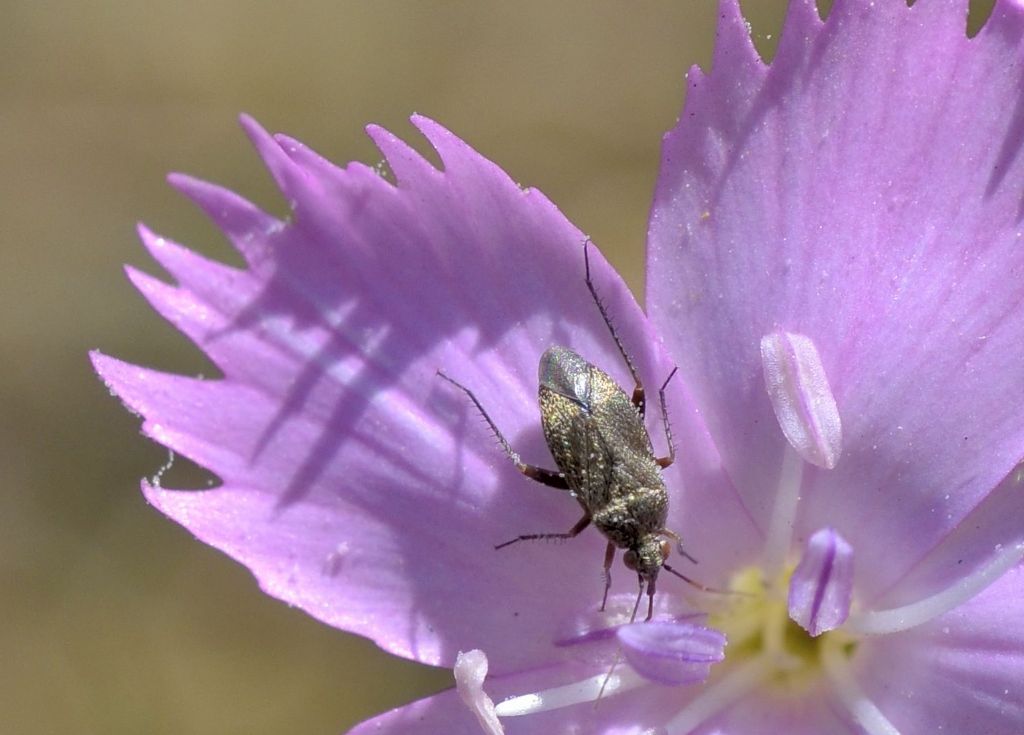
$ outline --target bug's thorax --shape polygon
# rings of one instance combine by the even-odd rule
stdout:
[[[610,541],[620,548],[627,549],[637,549],[664,528],[667,520],[668,496],[663,485],[658,487],[637,487],[627,490],[620,490],[619,494],[600,507],[591,508],[592,522]]]

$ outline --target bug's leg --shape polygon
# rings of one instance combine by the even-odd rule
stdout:
[[[495,549],[501,549],[521,541],[548,539],[570,539],[576,536],[590,524],[591,518],[589,514],[583,516],[568,532],[562,533],[546,533],[521,535],[511,540],[495,546]]]
[[[639,586],[637,599],[636,599],[630,618],[629,623],[634,623],[636,616],[644,591],[644,578],[638,575]]]
[[[699,561],[695,558],[684,549],[682,545],[682,538],[676,533],[668,529],[660,529],[657,534],[665,536],[676,542],[676,549],[679,554],[693,563],[698,565]]]
[[[590,242],[589,237],[584,244],[585,274],[585,281],[588,289],[621,355],[629,370],[634,382],[632,400],[642,419],[645,415],[645,392],[634,363],[628,354],[618,334],[615,329],[608,313],[598,294],[591,277],[589,259],[589,250]]]
[[[473,392],[468,388],[439,370],[437,374],[444,379],[464,392],[471,400],[489,426],[505,453],[513,462],[521,473],[533,480],[553,488],[564,490],[568,490],[569,486],[564,476],[557,472],[525,463],[521,459],[497,427]]]
[[[622,646],[620,645],[617,649],[613,662],[601,685],[596,699],[594,703],[595,708],[602,698],[615,670],[621,661],[622,653]],[[638,576],[639,584],[638,595],[631,614],[629,622],[634,623],[639,606],[644,592],[644,582],[643,578]]]
[[[656,458],[658,465],[663,468],[667,468],[675,461],[676,453],[672,435],[667,406],[666,393],[666,389],[669,383],[675,375],[678,369],[676,366],[670,373],[659,390],[659,398],[663,421],[669,452],[667,457]]]
[[[614,558],[616,546],[610,542],[607,544],[604,562],[604,570],[605,586],[600,611],[605,611],[607,600],[611,584],[611,568]]]
[[[647,593],[649,602],[648,607],[648,612],[644,622],[646,622],[651,620],[653,616],[653,607],[656,584],[656,577],[652,577],[647,583]]]

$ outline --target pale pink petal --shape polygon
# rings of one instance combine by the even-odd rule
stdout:
[[[1024,731],[1024,642],[1019,633],[1024,614],[1024,568],[1018,566],[970,602],[921,626],[899,634],[869,638],[858,652],[855,660],[862,663],[855,672],[860,685],[873,702],[903,735],[931,735],[938,732],[1016,735]]]
[[[687,735],[863,735],[831,702],[827,690],[819,687],[803,693],[800,697],[788,697],[771,692],[756,693],[745,698],[727,710],[714,717]],[[670,735],[684,735],[681,733],[670,733]]]
[[[664,473],[672,501],[668,524],[699,564],[673,558],[671,564],[712,587],[728,587],[731,573],[757,563],[771,583],[797,545],[810,545],[793,577],[792,616],[814,632],[847,623],[823,639],[802,691],[778,696],[784,661],[749,647],[712,668],[707,681],[677,688],[648,684],[683,681],[696,657],[702,668],[722,653],[718,636],[696,651],[681,633],[699,615],[670,574],[660,580],[655,622],[622,626],[634,608],[637,578],[616,565],[609,607],[601,612],[603,538],[592,529],[565,544],[520,544],[498,553],[493,546],[522,533],[568,530],[582,512],[570,496],[530,483],[510,464],[466,396],[436,375],[439,369],[472,389],[525,461],[551,467],[536,407],[537,358],[554,343],[569,346],[631,388],[626,369],[583,283],[583,236],[538,192],[522,189],[458,139],[427,119],[413,120],[440,155],[442,171],[381,128],[370,128],[396,183],[361,163],[338,169],[302,144],[243,122],[292,210],[286,222],[215,186],[177,175],[171,183],[202,207],[244,257],[244,269],[213,262],[142,229],[142,240],[175,284],[129,269],[129,277],[155,308],[198,344],[224,375],[210,380],[169,375],[96,354],[95,366],[157,441],[211,469],[223,482],[212,491],[179,491],[143,484],[146,498],[201,539],[247,565],[267,592],[401,655],[455,667],[464,700],[451,691],[363,723],[361,733],[591,732],[606,735],[717,735],[853,733],[928,735],[939,731],[1014,735],[1024,731],[1021,479],[1010,471],[1024,455],[1024,290],[1019,277],[1024,270],[1024,5],[1002,0],[977,40],[964,37],[965,0],[839,0],[823,24],[811,0],[793,0],[776,59],[766,66],[754,52],[736,0],[725,0],[712,72],[692,71],[686,108],[667,141],[649,232],[649,321],[594,246],[594,280],[648,388],[649,426],[659,456],[667,452],[656,391],[677,360],[681,372],[667,392],[679,460]],[[591,698],[621,652],[616,682],[596,705]],[[473,647],[487,651],[475,660],[455,655]]]
[[[858,554],[858,588],[868,597],[890,585],[972,510],[1024,454],[1024,359],[1024,294],[1018,275],[1024,271],[1021,223],[1024,170],[1021,91],[1024,15],[1018,3],[1000,2],[986,28],[973,40],[966,39],[964,2],[837,2],[824,25],[809,0],[792,2],[776,58],[769,67],[758,59],[734,1],[726,0],[711,74],[693,69],[680,123],[667,137],[650,225],[649,310],[703,412],[730,476],[762,530],[768,522],[785,443],[762,385],[759,345],[764,336],[781,330],[809,336],[816,344],[842,420],[843,454],[834,471],[808,469],[797,538],[834,524]]]
[[[941,592],[949,587],[956,581],[980,572],[998,556],[1024,543],[1024,468],[1016,468],[959,524],[923,559],[871,605],[875,609],[887,609],[908,605]]]
[[[613,696],[607,696],[596,703],[589,701],[566,707],[524,716],[507,716],[500,719],[506,735],[535,735],[539,733],[586,733],[596,735],[640,735],[646,732],[660,732],[670,714],[685,704],[693,688],[664,687],[651,685]],[[352,731],[352,735],[421,735],[435,733],[449,735],[481,735],[482,731],[474,715],[452,690],[392,711],[361,724]],[[498,704],[507,697],[570,681],[571,669],[565,665],[511,676],[488,677],[486,687],[488,695]],[[591,670],[586,675],[599,674],[603,672]]]
[[[177,282],[173,286],[132,269],[129,276],[154,307],[200,346],[225,376],[208,380],[167,375],[95,355],[97,369],[128,406],[143,416],[145,433],[219,475],[224,486],[197,493],[145,486],[148,500],[203,540],[248,565],[265,590],[330,624],[369,636],[393,653],[450,666],[458,649],[484,648],[496,674],[570,655],[553,644],[570,618],[601,603],[604,539],[594,530],[566,544],[523,544],[497,552],[493,546],[523,533],[568,530],[581,513],[570,496],[528,481],[505,457],[467,397],[436,376],[439,369],[473,389],[497,424],[527,462],[553,467],[541,433],[536,399],[538,358],[550,344],[568,345],[630,387],[628,372],[584,284],[582,235],[537,191],[524,189],[437,124],[418,117],[414,122],[438,151],[445,170],[437,170],[402,142],[377,127],[369,130],[397,178],[395,185],[360,163],[339,170],[288,138],[273,139],[247,119],[244,125],[292,208],[293,219],[283,223],[221,188],[178,175],[171,182],[201,207],[245,256],[246,269],[216,263],[142,229],[144,245]],[[683,460],[665,476],[673,489],[674,525],[697,556],[710,526],[748,540],[724,555],[712,556],[701,570],[708,583],[721,584],[722,569],[754,551],[757,537],[722,474],[705,429],[678,379],[671,387],[670,404]],[[592,247],[593,280],[653,395],[672,367],[626,286]],[[717,512],[711,522],[683,515],[682,493],[703,494],[691,513]],[[658,451],[666,452],[657,401],[652,401],[650,424]],[[616,585],[636,586],[634,576],[618,565],[613,572]]]

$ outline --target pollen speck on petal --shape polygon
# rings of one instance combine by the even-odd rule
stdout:
[[[645,678],[660,684],[675,686],[705,681],[709,675],[711,665],[724,659],[724,649],[727,643],[726,636],[718,630],[694,624],[663,621],[628,624],[617,631],[617,637],[622,645],[625,659],[635,671]]]
[[[853,549],[834,528],[828,527],[815,532],[808,541],[804,554],[791,578],[788,601],[789,616],[813,636],[832,630],[842,624],[848,617],[851,603],[853,583]]]
[[[834,468],[840,456],[842,445],[841,423],[835,399],[815,344],[809,337],[800,334],[776,332],[761,338],[761,352],[765,382],[772,405],[784,435],[805,461],[829,469]]]
[[[462,700],[476,717],[485,735],[503,735],[504,730],[497,716],[493,702],[483,689],[483,685],[488,669],[488,661],[486,655],[477,648],[468,652],[459,652],[454,667],[454,674],[457,690]]]

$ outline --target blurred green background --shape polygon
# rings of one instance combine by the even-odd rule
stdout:
[[[0,3],[0,186],[0,345],[0,733],[166,734],[340,733],[363,718],[449,686],[450,674],[393,659],[364,641],[325,626],[259,592],[249,573],[148,508],[138,490],[139,477],[154,475],[168,453],[138,435],[139,420],[122,409],[93,375],[85,354],[93,347],[130,360],[185,373],[212,372],[202,355],[147,308],[121,275],[125,261],[159,274],[134,237],[136,220],[215,257],[239,262],[201,215],[163,183],[165,172],[178,169],[227,185],[281,215],[285,208],[234,121],[240,110],[251,113],[272,130],[286,131],[336,161],[381,159],[361,131],[371,121],[411,137],[408,114],[421,111],[443,123],[523,183],[540,188],[609,255],[638,293],[642,287],[643,243],[661,136],[673,123],[681,105],[685,69],[710,60],[716,10],[714,0],[663,2],[330,2],[297,4],[184,0],[165,4],[124,2]],[[758,47],[770,54],[783,16],[783,0],[745,2]],[[164,479],[165,486],[205,486],[207,476],[180,458]],[[992,3],[979,3],[974,24]]]

